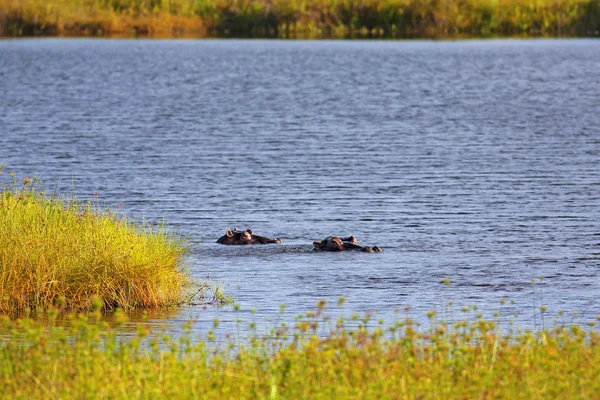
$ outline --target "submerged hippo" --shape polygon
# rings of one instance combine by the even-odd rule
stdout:
[[[351,236],[347,238],[343,238],[335,236],[330,236],[332,237],[327,237],[321,241],[317,241],[313,242],[313,249],[319,251],[345,251],[350,250],[366,252],[382,252],[382,249],[376,246],[371,247],[358,245],[355,237]]]
[[[232,230],[226,230],[226,234],[217,240],[217,243],[228,245],[237,245],[260,244],[270,244],[268,243],[280,244],[281,240],[278,238],[272,239],[262,236],[254,235],[251,229],[248,229],[244,231],[240,231],[235,228]]]

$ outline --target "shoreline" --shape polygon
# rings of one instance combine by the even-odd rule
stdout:
[[[330,41],[335,42],[412,42],[451,42],[474,41],[508,41],[512,40],[516,41],[539,40],[591,40],[600,39],[600,35],[578,36],[567,35],[557,36],[542,35],[538,36],[532,35],[518,35],[472,36],[461,36],[429,38],[430,37],[404,38],[372,38],[362,37],[358,38],[330,37],[310,37],[290,38],[227,36],[226,37],[214,36],[174,35],[104,35],[100,36],[94,35],[68,35],[60,34],[58,35],[46,35],[12,36],[0,35],[0,41],[36,39],[87,39],[110,40],[150,40],[154,41],[165,40],[213,41],[262,41],[285,42],[307,42],[311,41],[322,42]]]
[[[59,0],[0,0],[0,37],[37,37],[41,36],[96,37],[197,38],[308,39],[439,39],[457,40],[467,38],[512,37],[600,37],[600,0],[540,0],[533,2],[526,0],[460,0],[450,3],[427,0],[418,1],[400,0],[365,1],[358,3],[353,0],[308,0],[300,4],[291,4],[284,0],[247,0],[219,2],[215,0],[207,0],[200,3],[188,0],[158,2],[150,0],[123,0],[119,2],[81,0],[66,2]]]

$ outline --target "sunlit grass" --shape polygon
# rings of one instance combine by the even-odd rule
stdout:
[[[81,310],[170,306],[180,304],[192,282],[184,270],[186,254],[189,248],[185,240],[168,232],[164,226],[139,226],[108,211],[103,211],[89,202],[85,203],[60,198],[43,193],[33,179],[25,178],[22,185],[16,181],[4,186],[0,195],[0,313],[18,314],[27,309],[36,310],[52,307],[68,310]]]
[[[404,317],[389,327],[371,320],[366,316],[329,321],[322,302],[318,310],[298,318],[293,328],[281,323],[265,337],[255,334],[241,343],[225,338],[215,341],[215,331],[211,330],[205,337],[193,337],[187,325],[186,332],[178,337],[147,331],[141,324],[135,337],[122,338],[106,323],[97,321],[99,314],[72,318],[67,327],[56,327],[52,321],[56,313],[49,312],[50,323],[44,325],[29,319],[11,321],[5,318],[0,323],[0,398],[233,398],[305,399],[309,398],[406,399],[542,398],[547,399],[596,399],[600,391],[600,337],[595,327],[561,326],[537,332],[525,331],[505,332],[496,322],[477,317],[465,321],[450,323],[439,321],[430,313],[431,324],[425,328]],[[124,320],[123,313],[117,313],[117,320]]]
[[[190,12],[184,12],[184,7],[175,12],[175,8],[161,8],[159,2],[99,1],[92,0],[0,0],[0,35],[11,36],[70,35],[75,36],[134,36],[138,35],[161,36],[173,36],[182,34],[202,36],[207,33],[200,17]]]

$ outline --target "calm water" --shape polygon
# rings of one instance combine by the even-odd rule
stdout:
[[[152,317],[174,329],[191,317],[199,320],[195,329],[202,330],[217,316],[228,330],[238,317],[265,327],[311,309],[321,298],[333,303],[342,295],[348,298],[344,313],[371,311],[388,320],[394,320],[393,309],[411,306],[410,314],[424,321],[426,312],[452,300],[456,307],[476,304],[489,315],[495,310],[529,328],[540,324],[539,312],[534,319],[533,305],[547,304],[551,315],[566,310],[565,321],[587,322],[600,312],[600,40],[419,42],[332,42],[59,40],[0,41],[0,161],[21,177],[37,175],[51,188],[75,193],[84,200],[99,190],[101,203],[139,220],[165,220],[195,242],[193,275],[216,281],[241,304],[242,310],[189,308]],[[384,254],[310,253],[312,241],[331,235],[355,235],[361,244],[383,246]],[[258,234],[283,238],[282,246],[226,247],[213,242],[232,226],[251,228]],[[287,317],[277,317],[281,302],[288,306]],[[452,281],[447,288],[441,283],[446,276]],[[545,277],[533,288],[532,278]]]

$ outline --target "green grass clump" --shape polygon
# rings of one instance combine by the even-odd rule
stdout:
[[[560,326],[539,332],[521,331],[504,334],[496,323],[479,317],[472,321],[449,323],[432,321],[430,328],[424,328],[405,318],[388,327],[367,328],[370,318],[355,318],[349,323],[341,319],[333,322],[320,310],[298,319],[293,329],[281,324],[266,337],[254,334],[243,344],[235,343],[226,336],[220,341],[215,341],[216,333],[212,329],[205,338],[193,338],[189,333],[176,337],[139,328],[133,337],[118,336],[106,322],[97,322],[96,315],[71,319],[65,328],[54,325],[50,314],[50,323],[46,325],[27,319],[12,321],[5,317],[0,322],[0,398],[62,398],[163,399],[232,398],[305,399],[314,398],[367,399],[461,399],[490,398],[597,399],[600,392],[600,334],[594,327]],[[117,320],[123,320],[123,314],[117,312]]]
[[[38,190],[33,180],[25,178],[23,186],[4,185],[0,197],[0,313],[13,314],[22,312],[27,309],[33,310],[54,307],[69,310],[81,310],[170,306],[179,304],[191,282],[182,268],[188,247],[184,240],[170,233],[163,227],[140,227],[110,212],[99,210],[91,204],[49,196]]]

